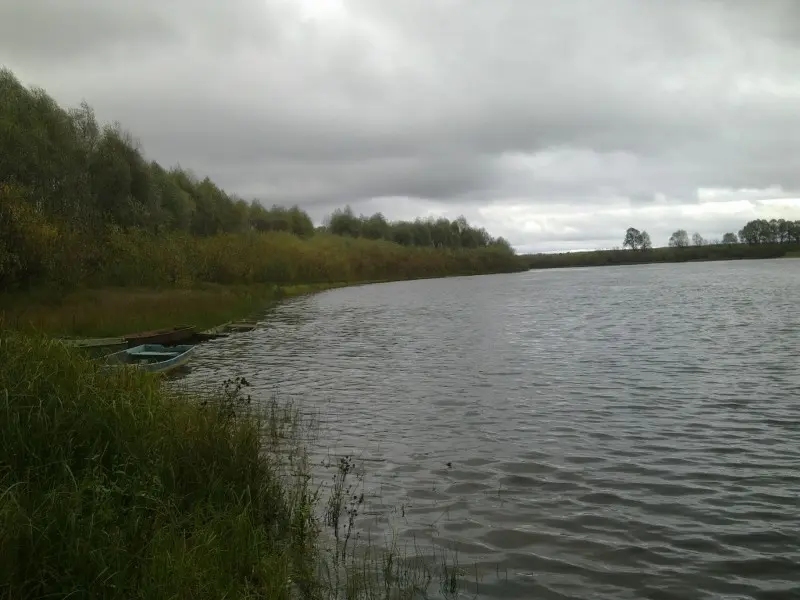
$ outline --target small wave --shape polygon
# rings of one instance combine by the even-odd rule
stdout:
[[[397,528],[404,536],[458,550],[460,566],[476,564],[480,595],[499,598],[595,598],[605,600],[651,598],[800,598],[800,511],[800,405],[797,401],[796,340],[787,324],[797,322],[795,298],[800,297],[800,261],[778,265],[776,261],[744,261],[736,264],[705,264],[544,272],[505,279],[501,294],[480,278],[364,287],[302,298],[273,309],[269,326],[203,346],[185,383],[210,384],[240,373],[252,381],[254,401],[277,394],[293,396],[312,414],[321,413],[320,447],[335,454],[346,452],[377,461],[367,465],[368,502],[363,523]]]

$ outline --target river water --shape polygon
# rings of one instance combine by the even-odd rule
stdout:
[[[187,383],[202,383],[242,374],[252,383],[254,398],[271,394],[293,398],[322,419],[319,446],[335,456],[353,454],[366,465],[370,515],[392,512],[399,535],[456,550],[461,567],[476,564],[481,598],[676,598],[800,598],[800,260],[776,260],[564,269],[519,274],[392,283],[335,290],[286,302],[270,312],[257,330],[201,346]]]

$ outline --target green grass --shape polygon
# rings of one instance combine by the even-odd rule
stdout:
[[[291,438],[291,414],[274,411],[268,428],[262,418],[234,419],[222,404],[194,405],[188,398],[162,393],[154,379],[133,372],[107,376],[86,361],[57,344],[12,335],[0,345],[0,402],[2,407],[0,481],[0,581],[8,598],[41,598],[49,595],[122,598],[263,597],[288,598],[293,587],[312,590],[316,566],[310,489],[300,480],[284,486],[279,462],[260,450],[265,431],[271,445]]]
[[[214,393],[192,394],[160,386],[157,379],[135,371],[103,372],[96,365],[57,342],[5,330],[0,338],[0,561],[0,597],[17,599],[52,598],[313,598],[415,598],[435,588],[446,597],[459,593],[457,570],[446,558],[437,565],[400,550],[396,545],[373,545],[353,534],[353,483],[359,479],[344,462],[337,463],[335,483],[327,491],[312,484],[305,446],[307,420],[291,404],[251,402],[239,382],[228,382]]]

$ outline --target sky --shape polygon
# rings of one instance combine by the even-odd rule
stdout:
[[[167,166],[180,165],[244,198],[305,208],[317,223],[335,208],[349,204],[356,213],[382,212],[388,219],[461,215],[524,252],[620,247],[628,226],[649,231],[655,245],[664,245],[678,227],[713,240],[755,218],[800,218],[800,2],[793,0],[305,0],[4,0],[0,5],[0,65],[10,68],[24,84],[41,86],[66,108],[87,100],[101,121],[118,121],[140,141],[146,157]]]

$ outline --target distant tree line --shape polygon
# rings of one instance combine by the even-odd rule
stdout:
[[[369,217],[355,217],[349,207],[336,211],[317,229],[308,214],[297,206],[268,206],[227,193],[206,177],[201,179],[179,166],[168,169],[145,158],[137,141],[118,124],[100,125],[91,107],[84,101],[77,109],[63,110],[43,89],[24,87],[9,70],[0,68],[0,288],[43,280],[45,272],[54,272],[58,253],[66,253],[81,263],[82,276],[97,270],[110,252],[121,252],[126,245],[118,237],[134,235],[138,243],[143,243],[142,233],[151,237],[150,244],[167,244],[167,237],[187,236],[201,240],[223,235],[290,234],[306,241],[320,235],[348,236],[432,249],[492,249],[494,260],[519,265],[509,244],[469,225],[463,217],[452,221],[441,219],[389,222],[380,213]],[[484,261],[477,270],[494,268]]]
[[[737,233],[727,232],[720,239],[709,242],[697,231],[691,235],[684,229],[677,230],[670,236],[667,247],[653,248],[649,234],[645,231],[631,227],[627,229],[621,248],[591,251],[527,254],[519,258],[529,268],[550,268],[600,266],[665,262],[678,262],[772,258],[788,256],[800,256],[800,221],[789,221],[782,219],[758,219],[749,222]]]
[[[800,243],[800,220],[790,221],[783,219],[772,219],[768,221],[763,219],[759,219],[748,222],[738,233],[740,243],[755,244],[782,243]]]
[[[602,266],[655,263],[675,263],[682,262],[777,258],[787,256],[800,256],[800,244],[737,244],[710,244],[678,248],[672,247],[653,248],[645,252],[620,249],[521,255],[520,260],[530,269]]]
[[[702,235],[696,232],[691,236],[691,245],[700,246],[710,244],[734,244],[738,243],[749,244],[800,244],[800,220],[790,221],[783,219],[757,219],[748,222],[738,233],[728,232],[723,235],[721,239],[710,242],[704,239]],[[680,229],[672,234],[668,242],[669,247],[681,248],[690,246],[690,239],[686,230]]]
[[[390,222],[380,213],[369,216],[355,216],[349,206],[342,209],[337,209],[326,221],[326,229],[336,235],[344,235],[375,240],[381,239],[394,242],[406,246],[430,246],[438,248],[477,248],[498,245],[511,248],[509,243],[501,237],[496,239],[490,236],[485,229],[470,226],[463,216],[451,221],[443,217]]]

